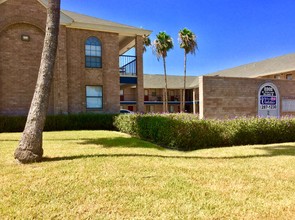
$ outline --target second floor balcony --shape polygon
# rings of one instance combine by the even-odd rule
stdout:
[[[120,75],[123,76],[137,76],[136,57],[137,56],[125,55],[120,55],[119,57],[119,61]]]

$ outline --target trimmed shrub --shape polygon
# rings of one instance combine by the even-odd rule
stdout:
[[[132,115],[120,115],[115,118],[115,126],[121,131],[155,143],[168,148],[186,151],[202,148],[219,146],[219,144],[223,142],[222,133],[222,124],[220,121],[212,120],[200,120],[195,116],[187,114],[147,114],[143,115],[136,114]]]
[[[24,116],[0,116],[0,132],[18,132],[23,131],[26,121],[26,117]]]
[[[277,143],[284,142],[295,141],[295,119],[291,118],[283,118],[279,119],[273,118],[240,118],[229,120],[199,120],[196,116],[188,114],[147,114],[145,115],[136,114],[132,115],[120,115],[115,118],[115,126],[121,131],[155,143],[168,148],[187,151],[205,148],[238,145],[261,144]]]
[[[114,118],[117,114],[102,114],[86,113],[81,114],[57,115],[51,115],[47,116],[44,131],[51,131],[72,130],[117,130],[114,126]],[[26,116],[0,116],[0,132],[22,132],[24,128],[26,121]]]

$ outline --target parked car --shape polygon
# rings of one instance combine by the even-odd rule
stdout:
[[[121,108],[120,113],[125,114],[134,114],[134,112],[126,109],[122,109]]]

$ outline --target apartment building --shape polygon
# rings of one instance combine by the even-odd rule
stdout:
[[[150,112],[163,112],[164,98],[165,97],[164,92],[165,84],[163,75],[151,74],[144,74],[144,97],[145,113]],[[177,76],[167,75],[168,101],[168,109],[170,113],[176,113],[181,111],[180,107],[183,102],[184,82],[183,76]],[[185,111],[191,113],[198,113],[198,77],[188,76],[186,81],[185,100]],[[121,108],[127,109],[133,111],[137,111],[135,104],[134,88],[129,88],[121,90]]]
[[[117,113],[120,109],[120,89],[130,87],[135,88],[135,94],[136,108],[140,111],[144,111],[143,68],[143,35],[149,35],[151,31],[84,15],[69,11],[61,10],[59,41],[53,83],[51,90],[49,110],[49,114],[62,114],[86,112],[104,112]],[[46,22],[46,0],[26,0],[24,5],[24,0],[0,0],[0,115],[27,115],[37,79],[43,45]],[[134,55],[126,55],[126,52],[133,48]]]
[[[84,15],[69,11],[61,10],[59,42],[54,75],[50,98],[48,114],[65,114],[85,112],[106,113],[118,113],[121,108],[143,113],[150,112],[163,112],[164,89],[165,85],[163,75],[143,74],[143,35],[149,35],[151,31]],[[274,116],[295,115],[295,60],[295,54],[293,53],[216,72],[202,76],[187,76],[185,99],[185,112],[199,114],[201,118],[229,118],[239,116]],[[46,0],[27,0],[25,5],[23,0],[0,0],[0,115],[26,115],[29,109],[37,78],[46,26]],[[168,76],[168,106],[169,112],[180,112],[183,91],[183,75],[177,76]]]

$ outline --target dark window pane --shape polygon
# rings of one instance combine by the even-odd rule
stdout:
[[[95,37],[89,37],[86,42],[85,45],[85,57],[86,55],[85,62],[86,60],[85,65],[88,68],[100,68],[102,67],[101,58],[101,42]]]

